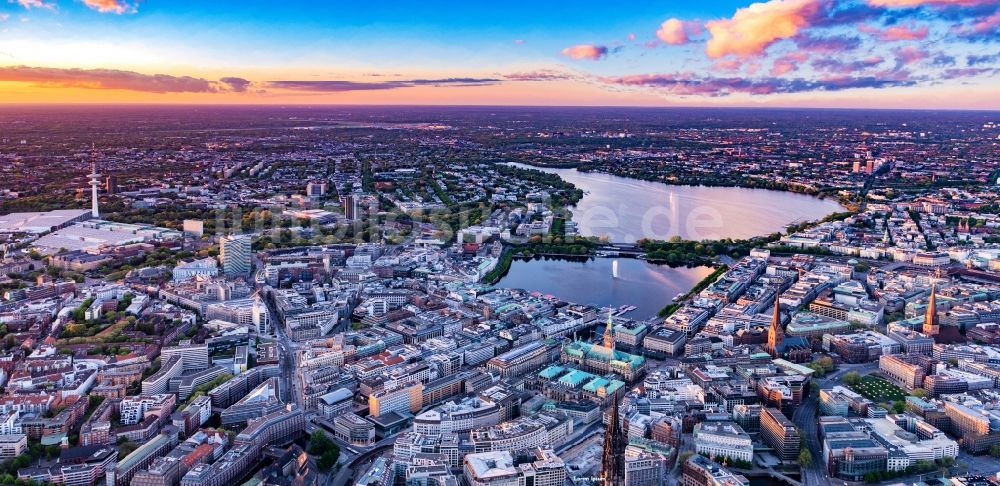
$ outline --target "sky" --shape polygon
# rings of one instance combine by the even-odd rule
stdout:
[[[771,0],[758,2],[731,0],[644,0],[640,2],[574,1],[359,1],[0,0],[0,103],[399,104],[494,105],[725,106],[950,109],[1000,109],[1000,0]]]

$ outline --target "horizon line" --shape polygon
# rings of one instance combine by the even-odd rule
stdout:
[[[495,109],[514,108],[575,109],[642,109],[665,110],[690,109],[721,110],[731,109],[750,110],[800,110],[855,111],[942,112],[1000,113],[1000,108],[917,108],[802,106],[765,106],[743,105],[722,106],[708,105],[674,105],[670,106],[654,105],[563,105],[501,104],[496,105],[484,104],[403,104],[355,103],[242,103],[156,102],[53,102],[0,102],[0,106],[5,107],[138,107],[206,107],[223,108],[227,107],[240,108],[254,107],[299,108],[305,107],[322,108],[350,107],[355,108],[487,108]]]

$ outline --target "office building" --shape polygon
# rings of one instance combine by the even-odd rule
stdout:
[[[220,260],[222,265],[223,273],[228,276],[239,275],[246,275],[250,273],[252,265],[251,259],[252,255],[251,240],[250,236],[244,235],[229,235],[220,239]]]
[[[694,425],[694,440],[697,453],[717,457],[725,457],[741,461],[751,462],[753,458],[753,445],[750,436],[744,432],[740,426],[733,422],[704,422]]]
[[[821,415],[848,417],[852,412],[858,416],[867,416],[868,408],[874,404],[871,401],[859,394],[847,388],[840,386],[836,386],[831,389],[820,389],[820,409]]]
[[[477,453],[466,455],[463,461],[463,469],[466,482],[470,486],[504,486],[513,485],[562,486],[566,480],[566,471],[564,462],[552,450],[540,449],[535,452],[537,460],[516,465],[510,451],[501,451]]]
[[[772,407],[763,408],[760,418],[760,433],[765,443],[774,449],[776,455],[783,461],[793,462],[797,460],[800,449],[801,438],[794,424],[783,414],[779,410]]]
[[[318,398],[318,408],[321,415],[328,420],[343,414],[352,412],[353,408],[354,394],[352,391],[346,388],[339,388]]]
[[[186,262],[181,262],[176,265],[172,271],[173,282],[181,282],[189,280],[199,276],[208,277],[213,277],[217,276],[219,271],[217,263],[215,259],[209,258],[198,259]]]
[[[894,382],[905,389],[911,391],[916,388],[923,386],[925,377],[929,374],[936,360],[921,354],[909,354],[901,355],[884,355],[879,357],[879,370]]]
[[[185,219],[182,223],[182,228],[184,235],[189,236],[193,236],[199,238],[203,236],[204,232],[204,222],[201,220]]]
[[[252,390],[245,396],[221,412],[220,417],[221,424],[225,427],[231,427],[235,425],[247,422],[251,419],[265,416],[283,409],[285,405],[280,399],[279,383],[278,378],[269,378]]]
[[[375,426],[370,422],[352,413],[344,413],[333,418],[335,437],[349,444],[365,447],[370,446],[375,443]]]
[[[447,402],[417,415],[413,424],[414,432],[428,434],[453,433],[459,434],[467,433],[473,429],[498,424],[501,420],[499,403],[473,396],[460,400]]]
[[[314,180],[307,183],[306,190],[306,195],[311,198],[316,198],[321,197],[327,194],[328,190],[328,182],[321,180]]]
[[[179,356],[183,361],[183,367],[184,371],[194,371],[208,369],[211,363],[209,356],[208,347],[206,343],[198,344],[191,343],[190,341],[183,341],[177,346],[173,346],[163,347],[160,352],[161,362],[165,362],[173,356]]]
[[[682,478],[681,482],[682,486],[749,486],[750,482],[747,478],[741,475],[735,474],[716,462],[706,457],[696,454],[688,458],[682,466]]]
[[[487,427],[472,430],[469,436],[469,441],[477,452],[524,450],[539,447],[559,447],[573,432],[573,419],[562,412],[550,411],[541,411],[529,417],[520,417],[510,421]]]
[[[144,443],[131,453],[119,461],[116,466],[107,473],[107,486],[125,486],[130,485],[134,475],[143,469],[147,468],[156,459],[167,454],[176,444],[176,433],[166,433],[157,435]]]
[[[23,434],[7,434],[3,435],[0,435],[0,459],[10,459],[22,455],[27,449],[28,445],[27,440],[27,436]]]
[[[637,440],[636,442],[627,446],[624,451],[624,484],[628,486],[659,486],[665,484],[668,458],[673,450],[668,447],[664,450],[655,450],[652,442]]]
[[[510,377],[524,375],[539,368],[550,361],[548,347],[542,342],[535,341],[513,349],[490,359],[487,363],[487,369],[505,378]]]
[[[424,387],[423,383],[417,381],[389,390],[384,389],[375,392],[368,396],[369,412],[370,416],[375,417],[392,412],[409,413],[415,413],[419,411],[423,408],[423,393]]]
[[[868,473],[886,471],[888,467],[889,451],[882,445],[870,437],[868,433],[856,429],[854,425],[843,417],[821,417],[819,429],[823,442],[823,449],[822,460],[826,463],[827,472],[836,477],[850,481],[862,481]]]
[[[359,205],[356,196],[352,195],[348,195],[343,197],[343,206],[345,218],[352,221],[357,219],[360,217],[359,210]]]

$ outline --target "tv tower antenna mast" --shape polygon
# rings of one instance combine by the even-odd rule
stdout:
[[[92,203],[91,214],[93,218],[99,218],[99,211],[98,190],[100,183],[99,179],[101,175],[97,173],[96,166],[96,152],[94,148],[94,144],[92,142],[91,157],[91,163],[92,167],[91,174],[89,174],[89,183],[91,187]]]

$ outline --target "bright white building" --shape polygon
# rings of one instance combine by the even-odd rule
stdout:
[[[704,422],[695,425],[694,434],[696,449],[696,453],[719,457],[723,456],[743,461],[751,462],[753,458],[753,446],[752,439],[738,424],[731,422]]]

